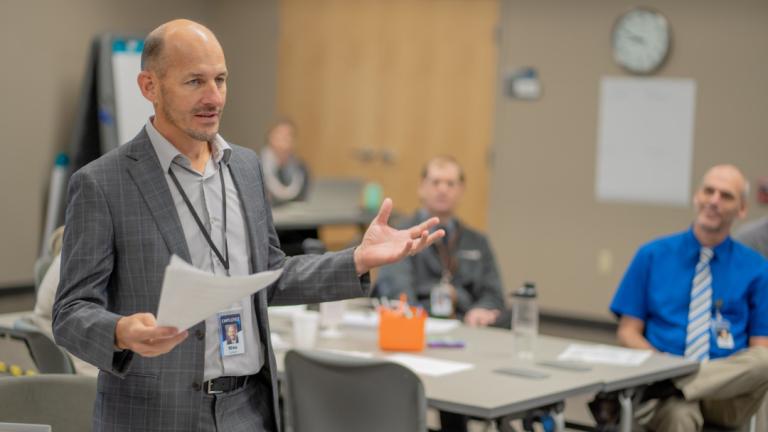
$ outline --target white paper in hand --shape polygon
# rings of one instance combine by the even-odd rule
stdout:
[[[282,269],[262,272],[247,276],[228,277],[215,275],[196,268],[174,255],[166,268],[157,316],[158,326],[171,326],[183,331],[245,297],[249,296],[261,290],[275,282],[282,275]]]

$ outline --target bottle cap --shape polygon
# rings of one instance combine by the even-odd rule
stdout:
[[[523,286],[519,288],[512,294],[516,297],[529,298],[537,298],[537,293],[535,283],[526,281]]]
[[[59,153],[55,159],[55,166],[61,167],[65,167],[69,165],[69,158],[67,154],[63,153]]]

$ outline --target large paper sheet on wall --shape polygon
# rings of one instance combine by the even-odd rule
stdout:
[[[143,127],[150,116],[154,114],[152,104],[142,95],[137,82],[137,78],[141,70],[141,49],[144,45],[138,40],[132,40],[124,41],[120,40],[120,43],[113,44],[112,64],[115,98],[115,110],[118,144],[122,145],[131,140]]]
[[[601,81],[598,122],[598,139],[595,194],[598,201],[639,203],[678,206],[688,206],[691,201],[691,179],[696,87],[695,81],[691,79],[661,78],[630,78],[604,77]]]

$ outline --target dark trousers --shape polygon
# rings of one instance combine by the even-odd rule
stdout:
[[[467,428],[468,416],[464,415],[441,411],[440,412],[440,418],[441,432],[466,432]]]
[[[205,394],[199,419],[199,432],[272,432],[276,430],[272,413],[271,390],[263,381],[259,375],[251,377],[246,385],[230,392],[212,395]]]

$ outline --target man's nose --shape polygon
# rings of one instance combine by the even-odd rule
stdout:
[[[222,106],[224,99],[224,92],[222,88],[213,80],[209,85],[206,86],[202,103],[211,104],[217,106]]]

